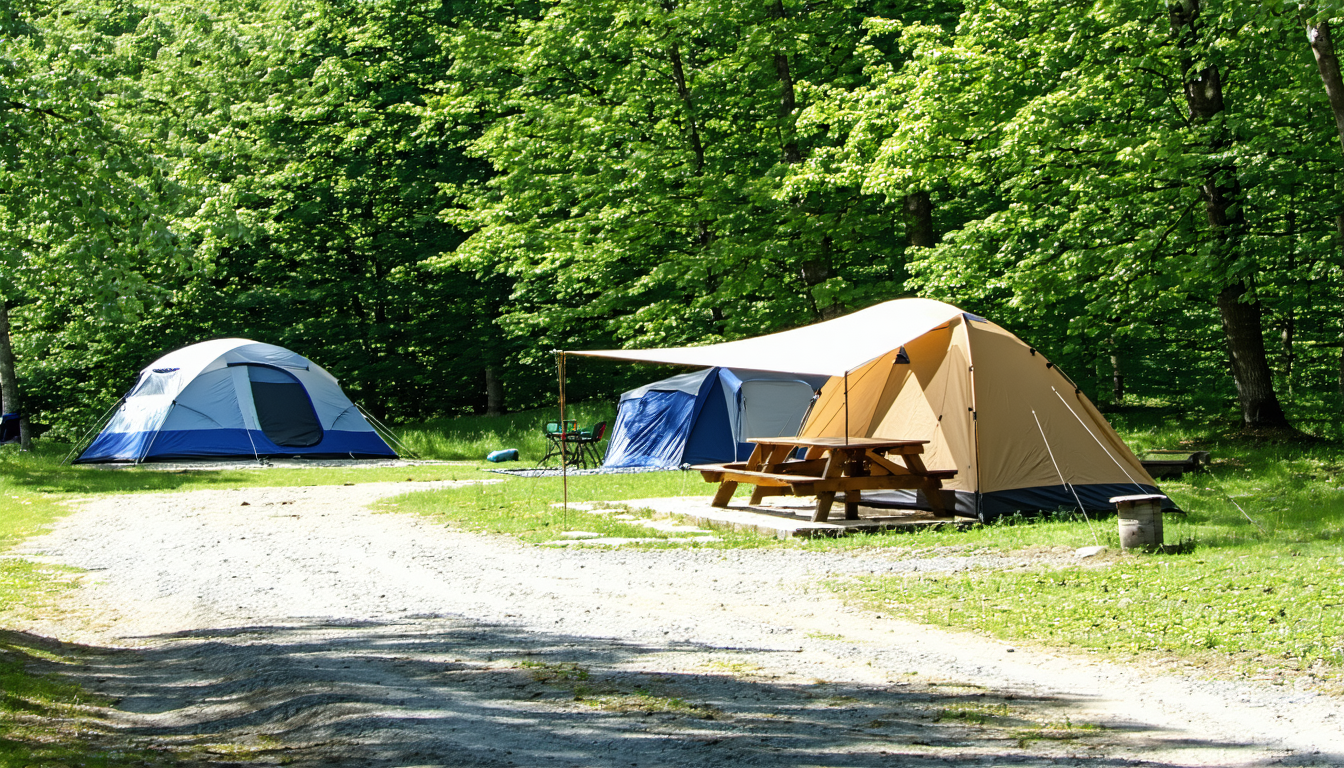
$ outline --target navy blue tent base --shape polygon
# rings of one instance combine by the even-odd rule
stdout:
[[[1017,489],[979,494],[974,492],[946,490],[942,491],[945,507],[956,515],[976,518],[985,523],[1000,517],[1017,513],[1029,514],[1077,509],[1080,500],[1088,513],[1115,512],[1115,506],[1110,501],[1111,497],[1140,494],[1163,494],[1156,486],[1125,483],[1121,484],[1097,484],[1071,486],[1059,485]],[[862,505],[877,508],[908,509],[932,509],[922,492],[907,490],[864,493]],[[1167,499],[1162,506],[1164,510],[1181,511],[1171,500]]]

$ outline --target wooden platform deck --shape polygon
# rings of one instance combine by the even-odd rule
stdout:
[[[974,519],[962,517],[936,517],[928,511],[880,509],[859,505],[859,520],[832,519],[825,522],[811,522],[814,504],[805,498],[789,497],[773,497],[758,505],[749,505],[745,498],[736,498],[726,507],[712,507],[712,496],[641,499],[619,502],[634,508],[646,508],[668,514],[678,515],[699,526],[719,530],[744,530],[782,539],[796,537],[835,536],[883,531],[917,530],[922,528],[951,525],[965,528],[975,523]]]

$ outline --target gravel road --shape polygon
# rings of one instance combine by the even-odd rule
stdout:
[[[138,741],[186,746],[217,760],[304,766],[869,766],[980,765],[1173,766],[1344,765],[1340,700],[1290,688],[1185,678],[1008,645],[846,608],[818,585],[827,575],[1013,567],[1021,558],[809,553],[787,551],[637,550],[535,547],[454,530],[425,518],[368,510],[380,498],[450,482],[230,490],[95,498],[15,554],[84,569],[81,589],[68,592],[60,611],[24,626],[25,631],[90,645],[86,664],[74,671],[84,685],[117,701],[110,716]]]

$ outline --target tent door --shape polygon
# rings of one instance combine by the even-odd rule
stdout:
[[[275,445],[283,447],[310,447],[322,442],[323,431],[307,391],[297,378],[280,368],[258,364],[244,363],[247,369],[257,421],[263,433]]]
[[[750,438],[765,438],[797,435],[813,399],[813,387],[802,381],[748,380],[743,382],[739,395],[738,442],[743,443]]]

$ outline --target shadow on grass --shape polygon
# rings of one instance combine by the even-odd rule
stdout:
[[[255,627],[142,638],[150,647],[136,650],[80,649],[66,675],[89,691],[117,703],[110,718],[123,738],[199,759],[245,759],[294,765],[613,766],[692,765],[841,766],[940,765],[965,760],[1046,766],[1067,753],[1073,766],[1182,765],[1204,750],[1236,750],[1241,745],[1155,733],[1141,726],[1101,726],[1075,720],[1080,701],[910,680],[868,685],[778,677],[773,670],[799,666],[794,651],[716,647],[691,643],[636,644],[463,621],[446,616],[392,622],[312,623],[290,627]]]

